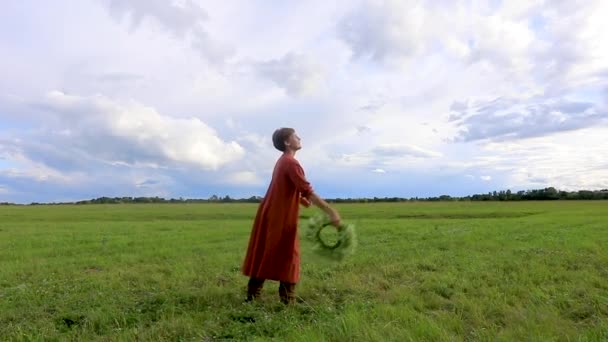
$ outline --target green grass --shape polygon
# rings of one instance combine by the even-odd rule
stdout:
[[[0,340],[185,340],[210,341],[218,339],[304,341],[607,341],[608,333],[608,202],[553,202],[475,203],[446,203],[354,204],[338,206],[345,221],[357,224],[358,252],[340,265],[320,261],[311,254],[308,242],[302,240],[302,279],[297,288],[299,303],[288,308],[279,303],[276,282],[267,282],[261,302],[243,304],[246,278],[239,273],[256,207],[242,204],[63,206],[0,207]],[[316,211],[309,209],[300,212],[304,220]]]

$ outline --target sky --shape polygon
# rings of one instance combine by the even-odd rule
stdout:
[[[53,1],[3,0],[0,12],[0,202],[24,203],[73,201],[106,196],[158,196],[168,198],[207,198],[213,195],[241,198],[265,195],[279,151],[273,149],[271,135],[278,127],[294,127],[304,146],[297,156],[316,192],[323,197],[421,197],[445,195],[460,196],[497,190],[526,190],[552,186],[563,190],[608,189],[608,20],[608,2],[603,0],[417,1],[337,0],[282,1],[192,0],[59,0]]]

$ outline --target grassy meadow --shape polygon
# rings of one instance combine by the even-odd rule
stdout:
[[[345,222],[356,223],[359,243],[357,253],[342,263],[327,263],[312,256],[309,243],[302,240],[302,278],[297,288],[298,304],[286,307],[278,302],[277,282],[267,282],[261,302],[243,303],[247,279],[239,273],[257,204],[196,204],[49,206],[0,206],[0,340],[65,340],[102,341],[159,340],[207,341],[222,340],[331,341],[608,341],[608,202],[492,202],[349,204],[337,206]],[[303,209],[302,222],[317,210]]]

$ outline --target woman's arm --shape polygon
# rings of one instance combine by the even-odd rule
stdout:
[[[330,207],[328,203],[320,197],[314,192],[310,192],[309,199],[314,205],[318,207],[326,213],[330,218],[332,225],[339,227],[341,218],[338,212],[334,208]]]

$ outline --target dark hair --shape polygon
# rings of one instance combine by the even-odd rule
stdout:
[[[278,128],[273,134],[272,139],[274,147],[278,149],[280,151],[284,152],[286,147],[285,142],[291,135],[295,133],[295,130],[292,128]]]

